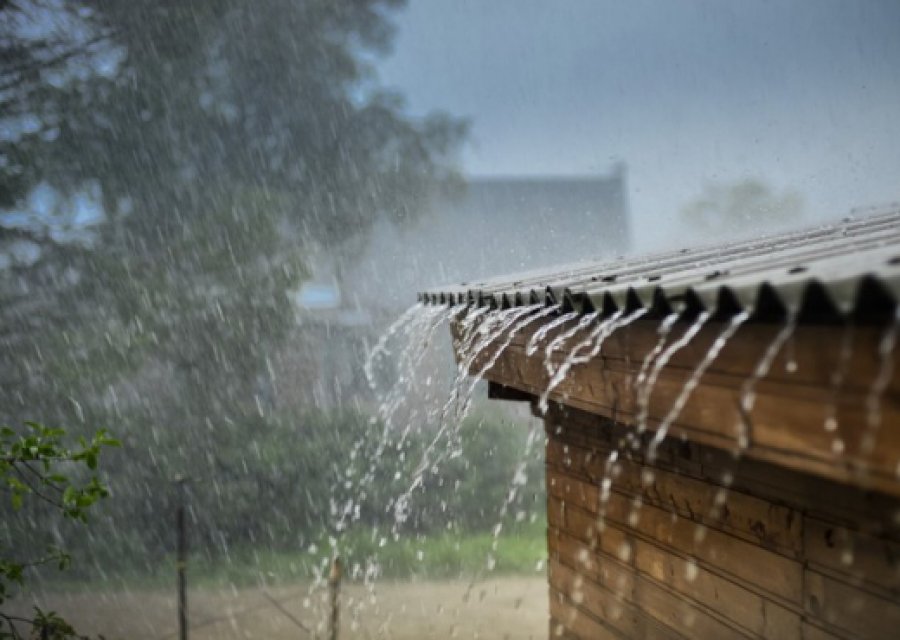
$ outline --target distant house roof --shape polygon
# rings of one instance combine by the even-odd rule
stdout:
[[[464,271],[465,277],[482,276],[500,269],[519,269],[553,265],[561,254],[583,258],[596,258],[627,250],[629,243],[629,223],[627,189],[624,166],[618,164],[610,174],[589,176],[519,177],[480,177],[467,179],[465,191],[457,197],[439,203],[435,206],[439,227],[458,232],[444,238],[453,246],[446,252],[450,259],[458,257],[456,268]],[[454,243],[457,233],[477,240],[473,243]]]
[[[587,312],[596,310],[608,313],[645,307],[662,314],[705,310],[725,316],[746,308],[758,316],[783,317],[794,312],[802,319],[828,320],[853,313],[882,316],[893,312],[900,298],[900,209],[852,218],[816,228],[750,240],[610,261],[592,261],[426,290],[418,296],[423,302],[443,304],[469,303],[503,308],[538,303],[562,303],[565,309]]]
[[[559,262],[560,254],[575,259],[599,259],[627,251],[630,233],[626,175],[624,165],[617,165],[610,173],[589,176],[515,177],[473,177],[467,179],[463,189],[449,196],[437,198],[418,222],[399,228],[384,222],[373,231],[367,251],[346,283],[353,288],[352,294],[398,310],[408,305],[408,290],[447,281],[460,281],[499,273],[550,266]]]

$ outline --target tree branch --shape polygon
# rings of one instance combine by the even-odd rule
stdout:
[[[14,463],[12,467],[15,472],[19,475],[22,481],[29,489],[33,494],[59,509],[64,509],[65,505],[48,496],[45,495],[36,489],[29,481],[28,477],[21,470],[19,465]]]

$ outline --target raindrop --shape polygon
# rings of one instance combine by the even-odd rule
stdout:
[[[689,582],[694,582],[697,578],[699,574],[699,569],[695,559],[690,558],[685,565],[685,579]]]

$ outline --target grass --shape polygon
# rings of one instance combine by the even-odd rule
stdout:
[[[256,548],[245,548],[214,556],[194,553],[188,559],[188,577],[190,588],[244,587],[305,582],[327,570],[332,554],[332,541],[344,563],[347,580],[361,580],[366,574],[386,580],[455,579],[491,575],[532,574],[543,569],[546,556],[546,524],[539,522],[520,524],[495,538],[490,532],[472,533],[454,533],[393,539],[368,531],[352,531],[336,542],[323,538],[317,543],[297,551]],[[46,574],[54,590],[74,590],[103,583],[102,589],[141,588],[171,588],[175,580],[175,558],[169,557],[152,569],[121,569],[101,575],[96,572],[86,575]]]

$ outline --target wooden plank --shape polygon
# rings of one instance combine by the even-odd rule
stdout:
[[[802,640],[844,640],[850,636],[840,635],[826,630],[808,621],[803,621],[801,625],[801,636]]]
[[[552,571],[563,572],[566,583],[573,589],[569,595],[577,602],[581,601],[580,608],[591,611],[598,588],[610,591],[618,598],[631,604],[663,625],[689,637],[703,637],[740,640],[749,636],[743,632],[728,621],[722,619],[685,597],[653,581],[642,577],[631,568],[603,554],[597,557],[598,563],[607,574],[602,584],[595,583],[593,577],[580,569],[576,571],[568,563],[573,560],[571,552],[565,551],[553,562]],[[610,588],[610,584],[627,583],[627,588]],[[585,548],[575,550],[578,555],[582,555]]]
[[[723,485],[723,477],[728,477],[734,490],[755,495],[775,503],[791,504],[791,508],[833,519],[837,517],[862,524],[867,528],[878,527],[886,537],[900,541],[900,521],[894,516],[900,512],[900,502],[896,497],[870,491],[747,457],[736,459],[730,452],[668,437],[662,442],[653,466],[719,485]],[[597,457],[605,457],[615,443],[619,442],[630,429],[605,418],[577,409],[553,403],[545,421],[550,442],[579,446],[589,450]],[[623,455],[642,463],[645,445],[638,451],[623,449]],[[828,496],[827,502],[822,500],[823,494]]]
[[[638,452],[627,452],[618,459],[604,525],[600,527],[600,483],[606,471],[606,458],[626,430],[621,426],[579,410],[555,405],[547,418],[548,547],[552,560],[578,575],[579,586],[587,584],[608,592],[687,637],[799,637],[813,640],[886,637],[900,626],[900,547],[896,515],[900,510],[897,497],[874,494],[764,462],[745,459],[736,462],[727,454],[692,443],[666,442],[652,466]],[[703,513],[716,499],[724,474],[732,474],[734,489],[728,495],[729,518],[707,519]],[[693,537],[699,522],[707,525],[699,541]],[[685,626],[688,618],[701,625],[702,632]],[[639,497],[640,511],[633,509]]]
[[[867,384],[857,387],[845,387],[838,396],[839,430],[834,433],[826,432],[824,425],[830,399],[836,396],[831,380],[811,379],[805,383],[787,384],[774,375],[756,385],[757,400],[749,416],[743,416],[739,408],[741,387],[751,367],[739,376],[729,369],[711,368],[691,395],[669,433],[719,448],[736,448],[740,430],[748,431],[749,443],[745,455],[849,483],[855,483],[900,495],[900,483],[894,471],[900,456],[900,430],[883,428],[872,431],[874,445],[870,452],[862,447],[866,436],[868,386],[877,371],[878,361],[870,352],[858,365],[864,369],[852,368],[854,380],[870,380]],[[554,400],[624,422],[633,422],[637,413],[635,380],[640,364],[640,357],[598,358],[585,365],[573,367],[566,378],[551,395]],[[486,376],[489,380],[539,396],[549,383],[542,357],[528,357],[522,345],[513,344],[500,354],[496,365]],[[687,381],[690,369],[671,366],[663,369],[650,397],[648,426],[654,430],[667,414]],[[897,380],[881,400],[882,425],[900,423],[900,395]],[[804,346],[811,353],[824,351],[819,343]],[[807,369],[821,372],[822,362]],[[900,370],[900,353],[893,354]],[[750,360],[755,365],[761,350]]]
[[[802,568],[799,563],[723,532],[708,528],[646,504],[640,510],[639,521],[630,530],[686,556],[693,557],[725,576],[744,581],[774,596],[799,605],[802,601]],[[603,535],[598,530],[598,515],[565,501],[565,482],[579,482],[568,478],[547,489],[552,493],[548,498],[548,522],[589,543],[599,543]],[[630,502],[613,492],[607,506],[606,519],[622,528],[629,527]]]
[[[711,611],[716,611],[737,626],[762,637],[771,638],[799,637],[800,633],[800,614],[764,598],[740,585],[697,565],[690,570],[688,561],[657,546],[638,539],[632,539],[635,570],[665,588],[693,601]],[[550,545],[552,553],[558,554],[560,561],[575,569],[587,578],[613,589],[620,588],[624,597],[634,598],[633,579],[611,578],[609,567],[617,565],[605,547],[593,549],[562,531],[552,537]]]
[[[633,497],[640,496],[643,501],[713,527],[733,534],[785,554],[797,556],[801,549],[801,516],[794,510],[740,491],[729,491],[725,505],[717,505],[716,501],[723,489],[721,485],[620,457],[616,463],[615,490]],[[558,469],[562,469],[598,485],[607,474],[607,451],[591,450],[578,446],[550,440],[547,444],[546,464]]]
[[[588,614],[580,610],[559,591],[551,590],[550,605],[551,622],[550,631],[550,638],[556,638],[584,640],[624,640],[628,638],[603,624]]]
[[[611,544],[610,536],[604,536],[603,545],[592,546],[563,530],[555,529],[555,534],[549,542],[549,549],[555,560],[558,560],[577,571],[585,578],[623,598],[633,600],[634,596],[636,575],[632,567],[628,568],[628,561],[617,557],[618,562],[604,562],[603,557],[616,558],[616,553],[619,547],[615,544]],[[608,532],[627,539],[627,534],[610,528]]]
[[[864,392],[874,378],[881,363],[877,349],[886,329],[873,326],[858,326],[847,337],[843,327],[806,325],[799,326],[774,360],[768,378],[776,383],[821,386],[832,386],[832,372],[841,369],[854,372],[854,376],[846,376],[840,390],[851,392]],[[710,367],[710,372],[727,374],[736,378],[744,378],[753,370],[763,352],[781,330],[780,326],[768,324],[745,324],[725,346]],[[640,364],[644,358],[658,343],[658,322],[641,320],[618,330],[606,339],[598,356],[609,362],[630,362]],[[723,323],[709,322],[685,347],[673,354],[668,366],[673,369],[692,370],[725,328]],[[512,345],[523,348],[536,329],[528,326],[513,338]],[[574,322],[550,332],[542,344],[547,345],[553,339],[574,326]],[[683,323],[673,328],[667,344],[679,338],[688,327]],[[851,355],[845,362],[840,349],[845,338]],[[889,388],[894,391],[900,390],[900,381],[895,379]],[[590,330],[582,332],[566,345],[573,345]],[[824,343],[834,348],[822,349]],[[797,367],[787,365],[791,359]],[[543,348],[539,352],[543,359]]]
[[[736,462],[729,453],[706,447],[697,447],[702,477],[711,481],[719,481],[725,472],[732,478],[734,488],[792,505],[810,515],[818,514],[826,518],[840,518],[869,527],[875,527],[884,531],[884,535],[900,540],[900,530],[895,516],[900,508],[898,497],[864,490],[857,486],[845,484],[789,469],[767,462],[743,458]]]
[[[576,634],[587,640],[594,637],[591,633],[597,631],[596,625],[601,623],[625,638],[640,638],[670,640],[686,637],[663,625],[637,607],[610,591],[584,580],[569,568],[555,560],[550,562],[550,581],[552,589],[564,595],[566,601],[575,605],[574,612],[570,610],[565,617],[556,615],[551,598],[551,613],[563,621],[567,629],[576,629]],[[587,618],[587,626],[582,618]]]
[[[807,515],[804,520],[804,545],[805,557],[818,568],[832,573],[850,584],[863,585],[887,598],[900,599],[900,545],[896,542]]]
[[[638,570],[677,591],[687,595],[754,633],[764,638],[782,638],[797,637],[800,632],[800,614],[759,595],[738,584],[723,578],[714,572],[689,560],[668,552],[657,546],[637,539],[634,547],[635,565]]]
[[[868,638],[896,638],[900,632],[900,603],[880,597],[810,569],[805,571],[805,605],[808,616],[849,633]]]

